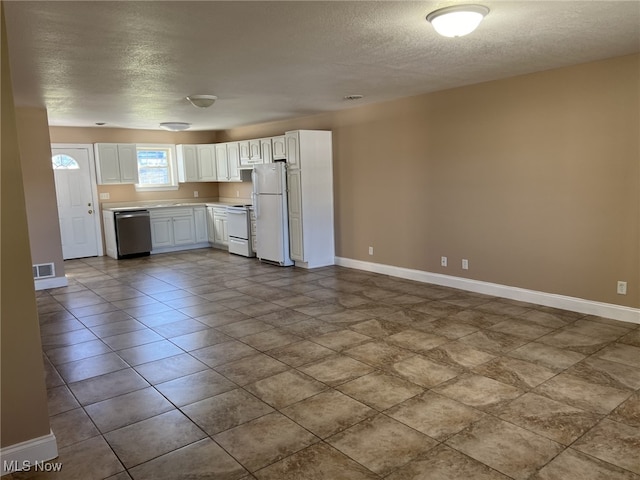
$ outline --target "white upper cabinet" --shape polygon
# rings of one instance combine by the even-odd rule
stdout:
[[[247,165],[251,166],[250,157],[250,148],[249,141],[247,140],[245,141],[239,141],[238,143],[239,151],[240,165],[243,166]]]
[[[273,160],[282,160],[287,158],[286,150],[286,146],[285,135],[280,136],[272,137],[271,141],[272,147],[272,156]]]
[[[240,162],[239,150],[239,146],[238,142],[228,142],[227,145],[228,173],[229,177],[229,181],[241,181]]]
[[[95,145],[95,152],[97,167],[97,184],[133,184],[138,183],[137,152],[135,144],[115,144],[99,143]]]
[[[216,144],[215,150],[216,154],[217,181],[222,182],[240,182],[241,178],[239,166],[239,149],[238,142],[229,142],[227,143]]]
[[[180,183],[191,182],[217,181],[215,144],[201,144],[197,145],[177,145],[178,175],[178,179]]]
[[[296,168],[300,168],[300,139],[299,131],[285,132],[285,136],[287,159],[287,164],[289,169]]]
[[[216,144],[215,149],[216,165],[217,177],[218,181],[228,181],[229,174],[228,161],[228,152],[226,143],[222,143],[220,144]]]
[[[262,158],[261,143],[260,139],[249,140],[250,156],[250,160],[254,163],[262,163]]]
[[[254,165],[263,163],[260,139],[254,139],[253,140],[241,141],[237,143],[239,143],[239,147],[240,167],[251,167]]]
[[[199,174],[200,181],[217,181],[215,151],[215,144],[206,144],[202,145],[197,145],[197,150]]]
[[[178,180],[180,183],[191,182],[195,182],[199,181],[198,170],[197,152],[196,145],[177,145],[178,176]]]
[[[262,156],[263,163],[273,163],[272,144],[272,138],[264,138],[259,140]]]

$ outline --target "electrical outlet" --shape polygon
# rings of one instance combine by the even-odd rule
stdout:
[[[627,282],[623,281],[618,281],[617,284],[617,294],[624,295],[628,294],[627,293]]]
[[[100,200],[106,200],[110,199],[110,194],[107,192],[103,192],[105,193],[100,193],[99,196]]]
[[[442,256],[441,259],[441,266],[443,267],[447,267],[447,265],[448,261],[446,256]]]
[[[370,246],[368,248],[368,253],[369,255],[373,255],[373,248],[374,247]]]
[[[197,191],[195,191],[193,192],[194,198],[198,198],[199,196],[199,192]]]
[[[468,259],[462,259],[462,269],[464,270],[468,270],[469,268]]]

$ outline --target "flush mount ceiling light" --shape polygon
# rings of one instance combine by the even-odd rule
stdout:
[[[211,95],[203,95],[197,94],[199,95],[190,95],[185,98],[194,106],[200,108],[207,108],[214,104],[217,99],[217,96]]]
[[[436,10],[430,13],[426,18],[433,26],[437,33],[446,37],[458,37],[466,35],[474,31],[478,26],[482,20],[489,12],[489,8],[479,5],[456,5]]]
[[[190,123],[178,122],[164,122],[159,124],[160,127],[166,130],[173,131],[183,131],[189,129],[191,125]]]

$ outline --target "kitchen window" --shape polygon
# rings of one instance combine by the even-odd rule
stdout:
[[[139,176],[139,182],[136,186],[136,191],[151,191],[174,190],[178,189],[176,158],[176,150],[174,145],[143,145],[137,144],[137,164]]]

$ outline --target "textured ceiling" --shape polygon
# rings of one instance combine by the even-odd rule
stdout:
[[[161,121],[191,122],[194,130],[220,129],[335,110],[622,55],[640,51],[640,1],[479,1],[491,10],[478,29],[467,37],[450,39],[438,36],[424,17],[432,10],[460,2],[364,1],[284,1],[193,1],[4,1],[15,105],[46,107],[52,126],[94,126],[97,121],[112,127],[157,129]],[[184,97],[193,93],[215,94],[219,99],[210,109],[195,109]],[[364,94],[362,101],[345,101],[344,95]]]

